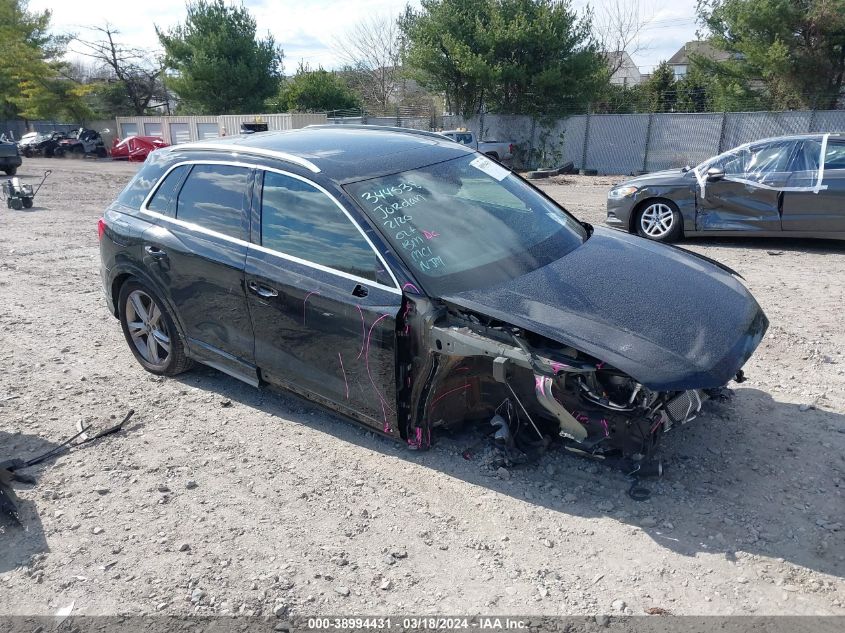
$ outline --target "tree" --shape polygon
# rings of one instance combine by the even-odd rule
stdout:
[[[163,62],[143,49],[125,46],[118,41],[119,32],[107,24],[101,27],[91,27],[91,31],[100,35],[95,39],[74,38],[75,47],[74,52],[89,58],[95,63],[98,84],[96,91],[107,111],[112,115],[144,115],[154,100],[167,100],[167,95],[162,82]]]
[[[165,33],[156,26],[156,32],[165,51],[165,66],[174,72],[166,76],[165,82],[181,100],[180,109],[201,114],[246,113],[259,111],[267,98],[277,93],[281,73],[283,53],[270,35],[263,39],[256,39],[256,21],[245,7],[227,6],[223,0],[196,0],[188,3],[186,22]]]
[[[407,9],[400,24],[407,41],[406,63],[414,69],[420,82],[433,90],[445,92],[451,108],[466,117],[475,115],[485,103],[494,111],[505,113],[553,114],[586,108],[606,82],[606,65],[592,36],[589,13],[579,18],[568,0],[423,0],[421,10]]]
[[[335,47],[339,56],[345,63],[344,73],[347,77],[351,88],[357,92],[367,107],[378,112],[385,112],[393,101],[401,84],[401,62],[402,42],[397,21],[386,16],[375,16],[364,19],[353,26],[343,37],[336,40]]]
[[[492,86],[492,69],[488,66],[485,53],[488,46],[484,40],[491,16],[490,3],[486,0],[423,0],[419,11],[408,5],[400,21],[400,27],[406,42],[405,62],[412,70],[420,84],[437,92],[446,93],[447,109],[470,118],[480,110],[485,90]]]
[[[18,116],[29,118],[52,118],[81,105],[77,87],[62,78],[62,63],[58,60],[64,51],[66,38],[50,35],[50,11],[37,12],[29,11],[26,0],[0,0],[0,118],[12,118]]]
[[[728,61],[709,64],[709,69],[727,90],[737,93],[759,92],[762,87],[775,108],[835,108],[842,94],[845,71],[845,0],[699,0],[698,14],[701,22],[712,34],[710,41],[714,46],[732,54]]]
[[[642,9],[639,0],[607,0],[594,19],[594,29],[600,50],[606,54],[609,74],[613,75],[622,67],[626,54],[631,57],[645,49],[645,44],[642,40],[642,31],[651,21],[651,17],[645,17]]]
[[[312,71],[307,64],[300,64],[296,74],[284,84],[272,108],[281,111],[312,112],[325,112],[359,107],[360,103],[357,98],[337,74],[325,70],[321,67]]]
[[[657,66],[648,80],[641,85],[643,96],[644,104],[649,112],[668,112],[675,111],[677,96],[677,90],[673,69],[664,61]]]

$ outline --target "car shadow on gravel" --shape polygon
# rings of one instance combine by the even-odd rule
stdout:
[[[24,474],[36,477],[36,484],[12,482],[12,487],[18,494],[16,503],[19,523],[12,522],[6,517],[0,516],[0,573],[12,570],[21,565],[26,565],[33,555],[49,551],[41,520],[38,514],[35,503],[31,499],[38,494],[38,481],[45,470],[50,468],[50,461],[19,471]],[[36,435],[0,431],[0,462],[13,459],[28,460],[43,454],[54,448],[56,444]]]
[[[766,255],[775,257],[787,253],[798,253],[802,252],[820,255],[840,255],[845,254],[845,240],[798,238],[779,238],[745,237],[691,236],[676,244],[682,248],[686,246],[703,246],[745,250],[755,252],[763,251]]]
[[[751,388],[738,388],[730,402],[708,402],[698,419],[666,435],[661,454],[667,472],[661,479],[643,479],[640,483],[651,491],[650,499],[638,502],[627,495],[631,482],[625,474],[553,446],[539,461],[498,473],[489,462],[494,449],[484,438],[489,429],[476,426],[441,435],[431,450],[417,452],[303,400],[275,390],[256,390],[210,369],[199,368],[181,380],[224,398],[286,419],[362,447],[440,471],[452,477],[557,513],[564,528],[568,517],[610,518],[640,530],[657,544],[683,556],[719,555],[731,560],[746,555],[760,555],[842,578],[845,574],[845,528],[842,524],[842,502],[845,485],[845,415],[776,401],[767,393]]]

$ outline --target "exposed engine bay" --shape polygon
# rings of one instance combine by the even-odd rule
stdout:
[[[417,310],[407,309],[408,324],[414,322],[422,327],[425,350],[408,350],[408,357],[400,361],[400,402],[409,402],[407,440],[412,447],[425,448],[430,444],[432,429],[468,421],[484,422],[502,445],[530,452],[544,449],[554,438],[562,441],[567,450],[647,474],[662,434],[697,417],[706,398],[722,394],[720,389],[693,389],[681,391],[652,391],[622,371],[577,350],[503,322],[453,306],[417,305]]]

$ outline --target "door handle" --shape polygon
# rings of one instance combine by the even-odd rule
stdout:
[[[167,253],[163,250],[155,246],[151,245],[146,245],[144,248],[145,252],[153,259],[162,259],[167,257]]]
[[[249,290],[255,294],[264,298],[270,298],[278,296],[278,292],[274,289],[257,283],[258,282],[250,281],[247,285]]]
[[[358,283],[353,290],[352,294],[357,297],[366,297],[368,294],[368,289],[364,286]]]

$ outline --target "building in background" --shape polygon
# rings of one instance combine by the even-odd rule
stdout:
[[[603,52],[601,53],[612,73],[610,80],[610,84],[626,87],[638,86],[644,79],[638,67],[626,51],[618,51],[616,52]]]
[[[676,80],[680,80],[684,78],[688,72],[691,64],[691,57],[697,56],[714,61],[720,62],[730,60],[733,55],[728,52],[716,49],[708,41],[691,41],[684,44],[667,62],[672,69]]]

